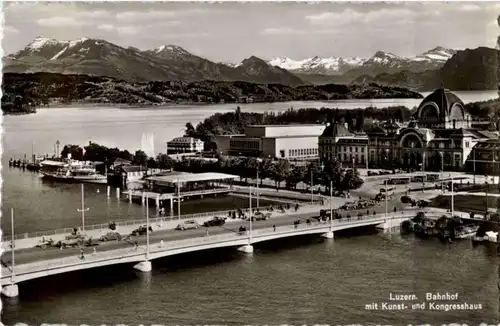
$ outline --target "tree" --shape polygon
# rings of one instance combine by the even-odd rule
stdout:
[[[134,155],[132,162],[132,164],[136,165],[145,166],[147,165],[148,158],[147,154],[143,151],[141,150],[137,150]]]
[[[251,178],[256,178],[257,176],[257,172],[259,165],[259,163],[256,158],[253,158],[249,157],[251,158],[246,158],[241,161],[240,170],[241,173],[245,179],[245,184],[246,182],[247,184],[249,176]]]
[[[156,159],[158,167],[158,168],[166,170],[169,169],[173,168],[175,162],[166,154],[162,153],[161,153],[157,155]]]
[[[276,184],[276,189],[278,190],[282,181],[286,180],[291,171],[291,167],[289,161],[285,159],[280,159],[277,164],[274,165],[274,169],[272,177]]]
[[[60,154],[62,158],[65,158],[69,155],[67,154],[71,154],[71,158],[75,160],[83,160],[83,150],[80,146],[76,145],[65,145]]]
[[[195,131],[195,129],[191,122],[187,122],[185,126],[186,130],[185,131],[185,135],[188,136],[192,136]]]
[[[150,157],[149,159],[148,157],[147,164],[146,162],[148,168],[158,168],[158,164],[156,160],[152,157]]]
[[[260,184],[262,187],[263,183],[263,180],[272,176],[273,162],[271,159],[267,158],[266,158],[262,160],[259,165],[259,172]]]
[[[365,114],[363,110],[359,110],[357,113],[356,122],[356,130],[359,132],[363,131],[364,123],[364,116]]]
[[[307,174],[307,170],[306,167],[302,166],[295,166],[291,172],[288,176],[286,180],[287,186],[291,188],[296,189],[298,183],[304,179],[306,174]]]
[[[342,183],[342,190],[348,190],[357,189],[362,186],[363,182],[364,181],[360,178],[358,170],[356,169],[350,169],[348,170],[347,170],[343,178]]]

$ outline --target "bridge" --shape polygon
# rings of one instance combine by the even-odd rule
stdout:
[[[2,286],[2,294],[9,297],[14,297],[18,295],[18,283],[29,280],[68,272],[118,264],[135,263],[134,268],[143,272],[148,272],[152,269],[151,260],[174,255],[210,249],[229,247],[237,247],[240,252],[253,253],[253,244],[279,239],[304,235],[319,234],[326,238],[334,239],[334,232],[347,229],[368,226],[376,226],[386,230],[400,225],[402,221],[413,216],[408,214],[400,213],[382,214],[357,218],[335,220],[323,222],[315,222],[307,224],[289,225],[251,230],[242,234],[235,232],[224,234],[178,240],[174,240],[152,244],[135,248],[124,248],[97,252],[91,255],[86,255],[83,259],[76,255],[55,259],[42,260],[30,263],[14,264],[10,267],[3,267],[0,282]]]

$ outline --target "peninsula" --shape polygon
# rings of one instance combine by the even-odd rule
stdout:
[[[195,82],[169,81],[129,82],[108,77],[80,75],[68,75],[42,72],[30,74],[8,73],[4,74],[2,88],[3,93],[10,98],[15,98],[21,96],[22,107],[37,107],[55,104],[90,103],[101,104],[116,104],[139,105],[143,106],[189,103],[209,104],[214,103],[246,103],[269,102],[298,101],[323,101],[345,99],[402,98],[422,98],[421,94],[404,88],[381,86],[376,84],[358,85],[341,85],[337,84],[321,85],[309,85],[291,86],[275,84],[260,84],[248,82],[232,81],[199,81]],[[8,111],[2,106],[4,113]]]

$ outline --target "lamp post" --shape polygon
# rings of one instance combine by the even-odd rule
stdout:
[[[178,207],[177,205],[178,211],[178,218],[180,221],[181,213],[180,205],[181,203],[180,186],[180,184],[179,179],[177,179],[177,184],[178,196],[177,201]]]
[[[250,190],[249,193],[249,244],[251,243],[252,231],[252,188],[250,185],[249,190]]]
[[[84,203],[84,185],[82,182],[81,187],[81,209],[77,209],[78,212],[81,212],[82,224],[82,233],[84,233],[85,221],[85,212],[89,211],[89,208],[85,208]]]
[[[311,205],[315,204],[314,203],[313,197],[314,199],[313,190],[313,168],[311,165]]]
[[[384,182],[385,188],[385,215],[387,218],[388,212],[388,201],[387,184],[387,180],[386,178]]]
[[[330,232],[333,232],[333,208],[332,204],[333,198],[333,180],[331,180],[330,183]]]
[[[150,229],[149,220],[149,197],[146,201],[146,260],[149,260],[150,248],[150,240],[149,227]]]
[[[11,282],[14,283],[15,269],[15,245],[14,226],[14,211],[12,207],[11,209],[11,238],[12,236],[11,243],[11,258],[12,262],[11,277]]]
[[[440,152],[441,160],[441,182],[442,194],[444,194],[444,153],[442,152]]]
[[[451,178],[451,211],[452,215],[451,215],[453,218],[454,214],[454,190],[453,175]]]
[[[475,150],[474,147],[472,150],[473,154],[473,182],[475,186],[476,183],[476,163],[475,154]]]
[[[256,182],[256,189],[257,205],[257,211],[259,208],[259,184],[258,186],[259,182],[259,171],[257,167]]]

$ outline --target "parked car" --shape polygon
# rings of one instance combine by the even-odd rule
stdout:
[[[122,237],[120,233],[116,232],[108,232],[108,233],[100,237],[99,240],[100,241],[106,242],[107,241],[121,241],[122,239]]]
[[[176,230],[181,230],[196,229],[200,227],[199,223],[195,220],[187,220],[182,223],[177,225]]]
[[[272,214],[269,212],[264,213],[259,211],[257,212],[255,212],[252,217],[252,221],[255,221],[268,220],[271,218]],[[247,220],[249,220],[249,217],[248,217],[244,219]]]
[[[203,224],[204,227],[219,226],[221,226],[225,224],[225,218],[219,217],[218,218],[217,216],[212,219],[208,221],[205,221]]]
[[[145,235],[147,233],[147,229],[146,225],[144,225],[132,231],[131,235],[134,236]],[[153,227],[149,226],[149,232],[153,232],[152,228]]]

